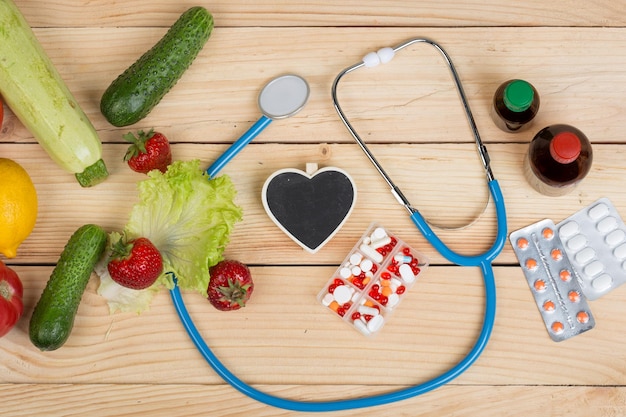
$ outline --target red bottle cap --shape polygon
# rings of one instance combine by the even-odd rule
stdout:
[[[550,153],[553,159],[559,163],[566,164],[573,162],[577,159],[581,151],[581,145],[580,140],[577,135],[571,132],[563,132],[556,134],[550,143]]]

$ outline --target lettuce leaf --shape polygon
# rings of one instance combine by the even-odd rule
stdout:
[[[148,178],[138,184],[139,202],[132,208],[129,221],[123,231],[129,239],[146,237],[157,247],[163,256],[164,272],[151,287],[144,290],[133,290],[125,288],[111,280],[105,265],[95,268],[101,279],[98,293],[107,299],[111,311],[131,311],[140,312],[147,309],[153,296],[162,288],[173,289],[175,276],[180,289],[195,291],[206,297],[209,278],[208,268],[223,259],[223,253],[235,224],[242,219],[242,209],[234,203],[236,191],[229,176],[223,175],[210,179],[200,167],[200,160],[172,162],[165,174],[155,169],[148,173]],[[115,241],[112,233],[110,240]]]

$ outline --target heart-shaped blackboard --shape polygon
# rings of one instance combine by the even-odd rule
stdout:
[[[345,222],[351,212],[356,200],[356,187],[350,176],[344,171],[335,167],[327,167],[317,170],[315,164],[307,165],[307,172],[295,169],[285,169],[277,171],[266,180],[262,192],[262,199],[265,210],[276,225],[280,228],[293,240],[306,250],[312,253],[316,252],[332,238]]]

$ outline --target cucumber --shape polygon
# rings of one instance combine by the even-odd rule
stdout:
[[[77,229],[68,241],[59,259],[35,308],[29,324],[29,336],[32,343],[42,351],[56,350],[66,342],[71,332],[78,307],[95,265],[105,251],[107,240],[107,234],[100,226],[88,224]]]
[[[212,15],[203,7],[198,6],[191,8],[184,12],[163,37],[149,50],[114,80],[101,97],[100,108],[101,112],[112,125],[119,127],[130,125],[135,123],[146,117],[165,95],[177,82],[194,60],[209,38],[214,24]]]
[[[0,93],[8,106],[57,164],[67,171],[74,174],[80,185],[85,187],[92,186],[107,178],[108,173],[102,157],[102,144],[95,129],[73,96],[48,57],[21,13],[11,0],[0,0]]]

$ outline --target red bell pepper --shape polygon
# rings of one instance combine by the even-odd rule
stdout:
[[[12,269],[8,267],[0,260],[0,338],[12,329],[22,315],[24,307],[22,298],[23,296],[23,286],[16,272]]]

